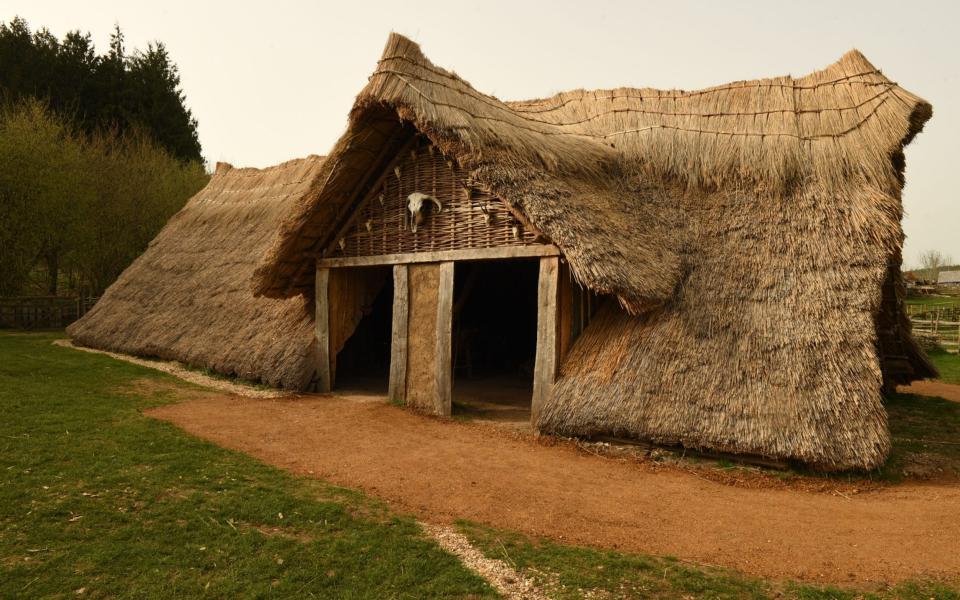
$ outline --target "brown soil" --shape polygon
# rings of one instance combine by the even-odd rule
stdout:
[[[956,402],[960,402],[960,385],[949,384],[938,381],[923,380],[914,382],[908,386],[899,386],[897,392],[938,397]]]
[[[496,423],[530,432],[531,404],[532,386],[531,382],[506,378],[491,378],[489,379],[459,381],[455,382],[452,395],[454,417],[461,416],[476,421]]]
[[[300,474],[319,477],[339,485],[362,489],[396,508],[430,522],[446,523],[460,518],[569,543],[673,556],[708,564],[728,566],[759,576],[834,583],[879,584],[926,576],[956,578],[960,573],[960,486],[910,484],[880,488],[857,494],[733,486],[680,470],[580,451],[575,445],[532,436],[489,424],[443,421],[357,396],[305,396],[288,399],[255,399],[219,396],[197,399],[148,411],[151,416],[176,423],[187,431]]]

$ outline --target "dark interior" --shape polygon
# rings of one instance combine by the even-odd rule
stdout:
[[[364,307],[364,314],[352,336],[348,339],[336,358],[335,387],[340,390],[361,390],[385,394],[388,388],[391,353],[392,321],[392,309],[394,292],[393,277],[387,277],[385,283],[369,306]]]
[[[452,344],[453,378],[453,412],[504,421],[528,421],[529,417],[536,347],[537,314],[539,265],[537,260],[511,260],[458,262],[455,268]]]

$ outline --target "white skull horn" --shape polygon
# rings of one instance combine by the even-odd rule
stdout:
[[[435,204],[438,212],[442,212],[442,205],[440,201],[433,196],[419,192],[413,192],[408,197],[408,209],[411,214],[411,231],[415,233],[419,224],[423,222],[424,217],[423,212],[423,206],[424,200],[428,200]]]

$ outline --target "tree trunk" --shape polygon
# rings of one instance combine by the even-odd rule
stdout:
[[[48,293],[53,296],[57,295],[58,288],[59,266],[59,252],[53,250],[45,253],[44,260],[48,273],[49,280]]]

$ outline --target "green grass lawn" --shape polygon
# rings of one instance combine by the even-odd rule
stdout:
[[[492,588],[423,536],[413,520],[396,516],[357,493],[295,477],[247,457],[186,435],[171,425],[143,417],[139,410],[169,401],[190,387],[160,373],[103,357],[50,345],[53,335],[0,335],[0,597],[116,597],[149,598],[192,597],[401,598],[492,597]],[[136,381],[158,384],[161,391],[150,391]]]
[[[960,403],[933,397],[897,393],[886,399],[885,405],[888,412],[892,446],[889,458],[877,473],[880,478],[895,482],[909,476],[938,479],[945,476],[955,480],[960,478],[960,410]]]
[[[928,355],[940,373],[940,380],[947,383],[960,384],[960,355],[946,352],[941,350],[928,351]]]
[[[939,305],[950,306],[960,304],[960,298],[953,296],[918,296],[905,299],[905,304],[916,306],[924,306]]]
[[[201,393],[200,389],[158,372],[101,356],[53,346],[54,334],[0,334],[0,598],[208,597],[213,598],[401,598],[496,597],[490,586],[422,535],[415,522],[354,491],[293,475],[188,435],[171,425],[142,416],[141,410]],[[854,598],[851,592],[750,578],[734,571],[693,565],[672,559],[571,547],[464,523],[459,526],[489,557],[501,558],[526,573],[557,598],[578,598],[589,592],[600,598]],[[897,439],[937,439],[960,434],[960,404],[900,394],[889,406],[895,443],[893,462],[927,451],[957,452],[947,458],[960,462],[960,450]],[[932,584],[910,584],[870,598],[960,598],[954,591]]]

